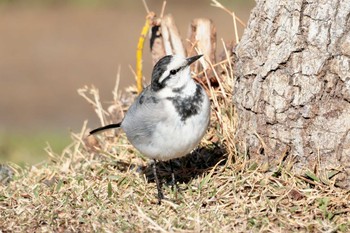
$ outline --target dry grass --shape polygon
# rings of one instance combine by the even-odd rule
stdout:
[[[327,186],[316,179],[307,178],[293,174],[290,164],[283,164],[274,171],[269,171],[246,158],[245,154],[237,154],[235,148],[235,114],[231,102],[233,72],[228,61],[219,65],[225,75],[216,75],[219,81],[219,87],[214,89],[209,86],[208,90],[212,100],[212,122],[208,133],[199,148],[190,155],[176,161],[176,174],[180,191],[174,193],[166,182],[170,180],[170,169],[167,163],[160,164],[160,173],[163,178],[166,199],[161,205],[157,205],[156,189],[148,161],[129,144],[123,134],[110,132],[95,138],[87,138],[86,122],[79,134],[72,134],[73,142],[59,156],[47,148],[52,160],[44,164],[23,169],[13,166],[15,176],[13,181],[0,187],[0,228],[1,232],[14,231],[73,231],[136,232],[244,232],[248,231],[259,232],[296,232],[346,232],[350,230],[350,203],[349,191],[338,189],[330,181]],[[112,112],[120,112],[124,105],[120,100],[125,100],[114,91],[114,100],[109,111],[103,110],[96,88],[79,90],[95,108],[102,122],[110,121]]]
[[[331,178],[325,182],[311,173],[306,177],[293,174],[292,164],[285,160],[274,171],[247,159],[247,154],[237,154],[236,145],[240,143],[235,141],[236,123],[236,114],[232,105],[233,73],[230,55],[226,49],[226,61],[211,66],[214,75],[218,81],[218,88],[207,87],[212,103],[212,118],[209,131],[198,148],[189,156],[176,160],[175,170],[179,191],[174,192],[168,184],[170,180],[170,169],[167,163],[159,164],[166,199],[161,206],[157,204],[156,189],[149,162],[128,143],[123,132],[107,132],[97,138],[87,136],[87,123],[85,122],[80,133],[72,133],[72,143],[60,154],[55,154],[48,146],[47,151],[52,159],[44,164],[23,169],[14,165],[10,165],[15,173],[13,180],[8,184],[0,184],[0,232],[47,232],[88,232],[92,231],[105,232],[293,232],[350,232],[350,192],[334,186]],[[84,87],[78,92],[93,106],[102,124],[121,119],[123,111],[130,102],[130,96],[121,96],[114,88],[112,104],[107,110],[103,109],[97,89]],[[198,79],[208,83],[206,72],[203,77]]]

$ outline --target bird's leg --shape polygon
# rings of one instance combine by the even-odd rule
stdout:
[[[156,161],[154,158],[153,163],[153,172],[155,179],[157,187],[158,195],[158,204],[161,204],[161,200],[164,198],[161,187],[161,184],[159,180],[157,174]]]
[[[174,191],[175,187],[176,184],[174,171],[173,164],[172,160],[170,160],[170,164],[171,172],[172,183],[171,183],[173,191]]]
[[[175,199],[177,199],[177,186],[175,178],[174,169],[172,160],[170,160],[171,175],[172,179],[172,189],[175,194]]]

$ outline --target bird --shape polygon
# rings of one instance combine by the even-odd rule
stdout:
[[[111,124],[92,130],[90,135],[110,129],[116,128],[120,128],[124,131],[129,142],[140,152],[145,156],[153,160],[152,168],[158,192],[158,205],[164,197],[157,174],[156,161],[170,161],[172,180],[173,185],[175,185],[175,179],[172,160],[186,155],[196,148],[205,134],[209,125],[210,117],[210,100],[204,88],[191,77],[190,65],[202,57],[202,55],[196,55],[188,58],[178,55],[168,55],[161,58],[153,67],[151,82],[139,95],[130,106],[121,122]]]

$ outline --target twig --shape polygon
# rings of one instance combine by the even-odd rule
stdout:
[[[165,10],[166,4],[168,2],[164,1],[163,2],[162,9],[160,14],[160,18],[163,18]]]
[[[118,69],[116,77],[116,81],[115,86],[112,92],[113,95],[113,99],[115,105],[118,101],[117,98],[118,100],[118,92],[120,80],[121,67],[119,64]]]
[[[148,6],[146,2],[146,0],[142,0],[144,6],[147,13],[148,15],[150,12]]]
[[[156,228],[155,229],[161,232],[165,232],[163,233],[167,232],[167,231],[157,224],[154,220],[149,217],[142,211],[140,207],[136,205],[137,211],[138,209],[139,215],[140,217],[146,220],[152,225]]]
[[[235,16],[235,15],[233,11],[232,12],[226,8],[220,3],[216,0],[212,0],[212,2],[211,6],[213,6],[221,9],[228,13],[228,14],[233,15],[233,18],[234,16],[236,20],[237,19],[238,22],[244,27],[246,27],[246,25],[239,17]]]

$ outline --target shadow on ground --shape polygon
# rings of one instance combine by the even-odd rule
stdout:
[[[184,157],[172,160],[176,182],[179,183],[188,183],[192,180],[203,174],[208,172],[216,165],[224,165],[227,160],[226,151],[222,145],[213,144],[206,147],[202,147],[195,150],[190,154]],[[157,164],[157,168],[158,176],[162,181],[162,183],[170,185],[172,182],[170,161],[158,161]],[[147,178],[148,182],[155,182],[155,181],[152,169],[152,165],[150,162],[150,165],[143,168],[143,172]]]

